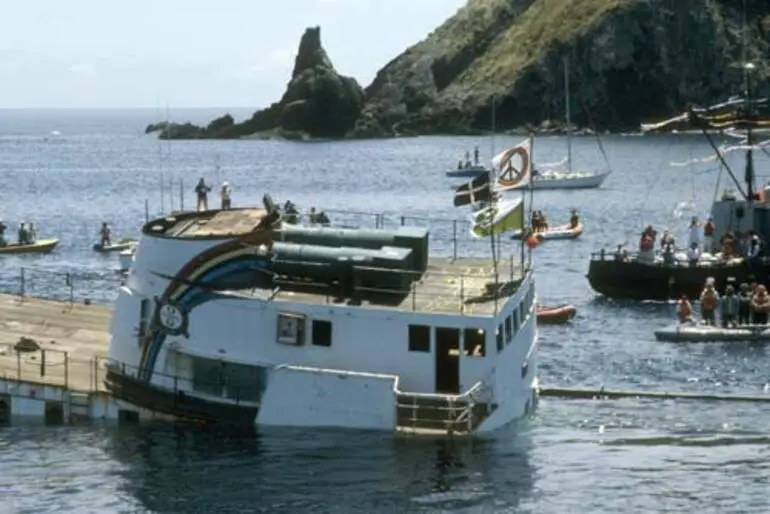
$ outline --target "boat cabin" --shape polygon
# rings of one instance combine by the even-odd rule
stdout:
[[[390,230],[286,225],[275,221],[265,209],[242,209],[209,213],[191,213],[150,221],[145,225],[130,278],[120,292],[111,331],[109,385],[133,410],[200,419],[234,418],[263,424],[334,426],[385,429],[493,429],[531,411],[536,380],[535,288],[532,273],[508,259],[496,265],[491,259],[449,259],[430,256],[430,234],[426,228],[403,226]]]

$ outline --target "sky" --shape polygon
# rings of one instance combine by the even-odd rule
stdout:
[[[306,27],[320,25],[322,41],[338,72],[355,77],[365,88],[384,65],[408,47],[424,38],[467,0],[207,0],[0,0],[0,108],[107,108],[262,107],[278,99],[286,87],[300,37]]]

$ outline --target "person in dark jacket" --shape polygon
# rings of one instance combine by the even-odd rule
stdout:
[[[197,200],[197,204],[196,211],[203,211],[208,210],[207,197],[208,192],[210,192],[212,188],[206,184],[203,178],[200,179],[194,190],[196,194]]]
[[[747,325],[751,323],[751,308],[752,294],[751,289],[748,283],[741,283],[738,298],[739,296],[738,325]]]

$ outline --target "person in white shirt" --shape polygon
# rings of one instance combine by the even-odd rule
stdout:
[[[689,243],[692,248],[693,243],[694,244],[701,248],[701,241],[702,233],[699,222],[697,217],[693,217],[690,224],[689,229]]]
[[[221,210],[227,210],[231,208],[231,196],[232,190],[228,183],[229,182],[224,181],[222,185],[220,190],[221,202]]]

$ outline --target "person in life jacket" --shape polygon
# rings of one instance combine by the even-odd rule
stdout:
[[[709,217],[704,225],[703,230],[704,235],[703,246],[703,251],[709,253],[713,253],[713,236],[715,228],[712,217]]]
[[[676,312],[679,323],[690,323],[693,321],[692,318],[693,312],[691,303],[686,295],[682,295],[682,297],[678,300],[677,305],[677,310]]]
[[[743,282],[740,286],[738,295],[739,299],[738,320],[738,325],[747,325],[751,323],[751,309],[752,293],[749,284]]]
[[[700,302],[701,316],[705,324],[715,326],[715,314],[719,301],[719,295],[715,288],[712,280],[709,280],[700,296]]]
[[[768,318],[768,312],[770,312],[770,298],[764,285],[758,285],[756,291],[753,297],[751,305],[753,314],[753,323],[756,324],[763,325],[767,324]]]
[[[735,294],[733,285],[728,285],[725,290],[725,293],[720,302],[722,327],[725,328],[733,328],[737,326],[738,316],[740,305],[740,298]]]

